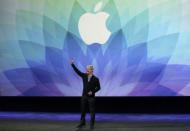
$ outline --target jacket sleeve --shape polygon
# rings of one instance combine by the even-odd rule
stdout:
[[[95,89],[92,91],[95,93],[100,90],[101,86],[100,88],[100,84],[99,79],[97,79]]]
[[[82,77],[86,74],[82,72],[73,64],[71,64],[72,67],[77,74],[81,77]]]

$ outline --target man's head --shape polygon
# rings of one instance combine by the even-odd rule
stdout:
[[[93,73],[93,69],[94,71],[93,65],[87,65],[86,70],[86,72],[88,75],[92,75]]]

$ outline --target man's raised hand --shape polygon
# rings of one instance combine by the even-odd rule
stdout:
[[[70,64],[74,64],[74,60],[72,59],[71,58]]]

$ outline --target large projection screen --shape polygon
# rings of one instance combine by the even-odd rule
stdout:
[[[101,89],[95,96],[119,96],[123,97],[130,96],[190,96],[190,0],[0,0],[0,96],[81,96],[82,92],[82,80],[73,70],[70,64],[70,60],[74,59],[76,65],[81,71],[86,72],[86,65],[91,64],[94,66],[94,74],[100,79]]]

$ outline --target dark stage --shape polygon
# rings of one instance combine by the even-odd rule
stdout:
[[[150,114],[109,114],[97,113],[96,118],[97,121],[95,127],[94,131],[189,131],[190,129],[190,115],[188,114]],[[3,131],[53,131],[51,130],[58,131],[74,131],[79,130],[75,128],[78,123],[78,120],[80,116],[80,114],[76,113],[43,113],[21,112],[0,112],[0,130]],[[80,130],[89,130],[89,123],[87,122],[87,126],[81,129]],[[89,114],[87,114],[87,121],[89,121]]]
[[[96,122],[94,130],[101,131],[190,131],[190,118],[189,97],[96,97]],[[75,128],[79,122],[80,116],[80,97],[1,97],[0,102],[0,131],[63,131],[73,131],[77,129]],[[87,126],[81,130],[89,130],[89,114],[87,114]]]
[[[140,96],[142,97],[96,97],[96,112],[103,113],[145,113],[150,114],[148,113],[175,114],[190,114],[190,106],[186,106],[190,104],[190,97],[184,97],[180,96],[176,97],[169,96],[149,97],[144,97]],[[38,96],[32,97],[25,97],[19,96],[15,97],[1,96],[0,99],[0,111],[17,111],[38,112],[69,112],[76,113],[80,112],[80,103],[81,97],[42,97]]]

